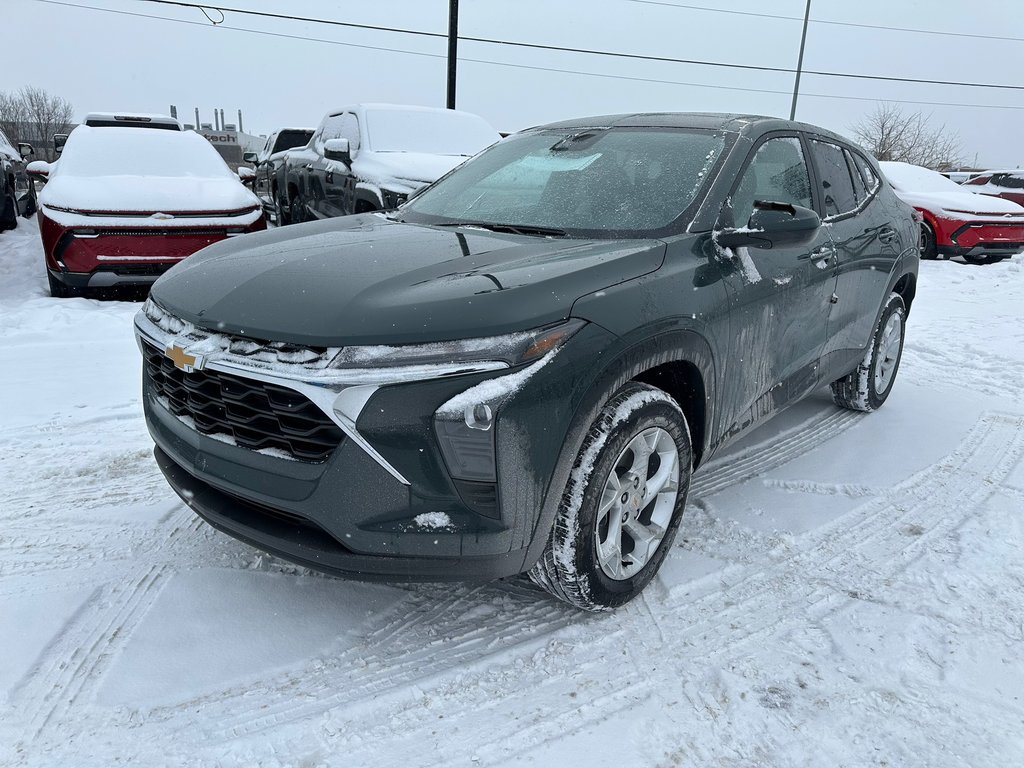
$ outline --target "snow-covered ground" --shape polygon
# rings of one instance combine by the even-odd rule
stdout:
[[[885,408],[868,416],[840,410],[821,394],[775,419],[699,472],[675,549],[643,598],[610,615],[581,614],[519,581],[471,585],[372,586],[320,576],[268,557],[201,524],[166,487],[153,461],[140,407],[140,360],[130,328],[137,303],[47,298],[37,228],[25,222],[0,245],[0,766],[59,766],[562,766],[1020,766],[1024,756],[1024,257],[984,268],[949,262],[924,262],[900,377]]]

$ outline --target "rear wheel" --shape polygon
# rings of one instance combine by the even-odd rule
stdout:
[[[887,300],[873,334],[871,343],[860,364],[852,373],[832,383],[831,387],[834,401],[837,405],[854,410],[869,412],[878,409],[887,399],[898,370],[903,348],[906,311],[902,296],[893,292]]]
[[[531,579],[555,596],[587,611],[610,610],[635,598],[654,577],[669,550],[683,512],[692,466],[692,451],[687,423],[676,401],[660,389],[632,382],[613,396],[602,409],[584,441],[563,494],[548,544],[539,561],[529,573]]]
[[[289,202],[287,219],[289,224],[294,224],[301,223],[306,220],[304,205],[301,198],[298,194],[293,194],[290,198]]]

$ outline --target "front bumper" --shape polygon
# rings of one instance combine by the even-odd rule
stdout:
[[[463,483],[452,478],[434,432],[433,415],[446,401],[476,384],[514,371],[506,370],[462,371],[454,375],[414,380],[394,379],[368,383],[365,376],[382,376],[381,371],[363,371],[349,381],[321,376],[318,382],[283,377],[279,367],[270,375],[275,384],[304,394],[333,417],[345,435],[323,462],[299,461],[248,448],[200,432],[187,420],[175,415],[144,372],[144,402],[147,424],[156,444],[156,459],[173,489],[209,524],[255,546],[315,569],[352,577],[412,580],[458,580],[495,578],[522,572],[532,564],[529,555],[536,536],[548,536],[538,523],[551,476],[571,419],[586,365],[573,354],[557,353],[545,367],[545,375],[532,377],[500,408],[495,427],[497,482],[490,486],[494,505],[480,504]],[[174,340],[141,315],[135,323],[141,345],[162,350]],[[238,376],[268,376],[267,372],[212,358],[204,365]],[[430,512],[443,512],[450,524],[427,528],[415,519]],[[336,405],[347,390],[357,407],[338,414]],[[594,329],[593,349],[607,343],[604,332]]]
[[[266,229],[266,218],[261,216],[251,224],[235,226],[144,226],[132,227],[122,224],[118,226],[90,225],[88,221],[79,226],[63,226],[40,211],[39,219],[47,269],[56,280],[75,288],[99,288],[124,285],[148,285],[177,263],[207,246],[227,238]]]
[[[976,257],[986,256],[1009,256],[1024,250],[1024,224],[1010,223],[989,220],[969,221],[954,221],[939,219],[936,234],[937,251],[945,257],[960,256]]]

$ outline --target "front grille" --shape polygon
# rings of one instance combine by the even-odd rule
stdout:
[[[173,413],[201,433],[215,437],[226,437],[239,446],[255,450],[281,450],[291,458],[308,462],[323,462],[343,440],[343,432],[320,409],[303,395],[291,389],[211,370],[186,373],[178,369],[162,351],[145,343],[145,364],[146,374],[158,397],[162,398]]]

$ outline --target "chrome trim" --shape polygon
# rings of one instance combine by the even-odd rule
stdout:
[[[389,384],[406,383],[502,370],[510,367],[505,361],[493,361],[355,369],[308,369],[296,363],[294,373],[285,374],[226,351],[211,351],[206,347],[201,351],[205,358],[204,370],[215,370],[288,388],[305,396],[325,413],[345,434],[397,480],[407,486],[411,483],[376,450],[356,428],[356,423],[366,404],[377,390]],[[136,337],[141,349],[144,342],[162,351],[175,344],[191,354],[188,347],[200,344],[183,334],[172,334],[162,330],[140,310],[134,318]],[[278,368],[287,366],[277,363]]]

